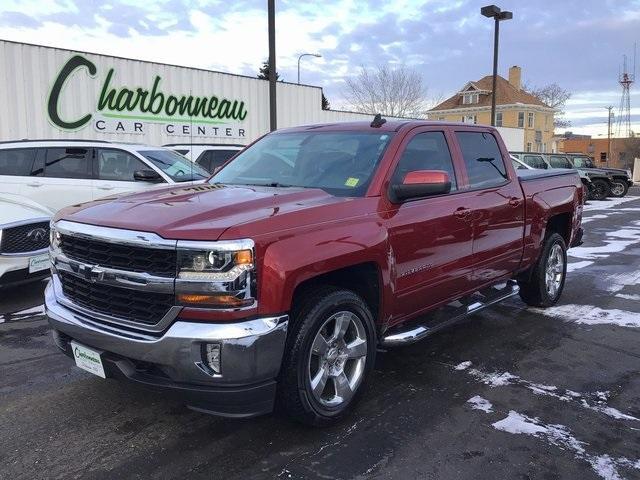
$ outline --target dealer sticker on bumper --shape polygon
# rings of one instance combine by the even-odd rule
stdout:
[[[29,260],[29,273],[33,273],[44,270],[50,267],[50,260],[48,254],[44,254],[37,256],[31,257]]]
[[[101,359],[100,353],[96,351],[71,341],[72,350],[76,365],[80,368],[103,378],[106,378],[103,365]]]

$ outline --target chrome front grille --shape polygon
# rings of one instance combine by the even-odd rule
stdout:
[[[92,311],[118,318],[126,319],[131,322],[141,323],[145,325],[155,325],[165,316],[174,303],[174,294],[149,292],[96,283],[67,272],[58,272],[64,295],[73,303]]]
[[[175,250],[163,249],[157,249],[146,247],[115,243],[86,238],[69,234],[61,234],[60,249],[68,258],[103,267],[111,268],[134,272],[143,272],[153,275],[165,277],[175,277],[177,263]]]

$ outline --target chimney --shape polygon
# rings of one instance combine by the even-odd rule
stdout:
[[[510,84],[514,87],[519,90],[521,89],[521,68],[518,66],[513,66],[509,68],[508,76],[508,80]]]

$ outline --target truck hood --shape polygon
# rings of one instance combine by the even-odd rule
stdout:
[[[320,189],[259,187],[203,184],[205,185],[177,186],[108,198],[63,209],[56,216],[55,221],[62,219],[82,223],[125,229],[153,232],[165,238],[197,240],[217,240],[228,228],[254,222],[260,224],[255,234],[263,234],[273,230],[312,224],[327,221],[328,215],[299,215],[308,209],[321,209],[332,213],[334,221],[338,215],[330,206],[354,199],[332,196]],[[285,217],[297,213],[295,221],[286,222]]]

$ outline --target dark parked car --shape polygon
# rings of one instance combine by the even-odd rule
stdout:
[[[596,166],[592,159],[588,156],[583,154],[574,154],[570,153],[565,155],[575,168],[588,170],[591,169],[597,169],[608,173],[612,178],[611,195],[615,197],[621,197],[625,196],[629,188],[633,185],[632,174],[630,170],[626,170],[614,168]]]
[[[603,200],[612,194],[612,190],[614,186],[614,179],[611,173],[601,169],[590,167],[583,167],[572,163],[567,154],[553,154],[526,152],[511,152],[511,154],[526,164],[534,168],[541,169],[559,168],[562,169],[577,169],[587,189],[589,200]],[[589,184],[586,179],[590,180]]]

